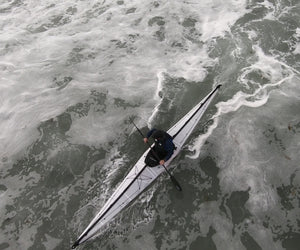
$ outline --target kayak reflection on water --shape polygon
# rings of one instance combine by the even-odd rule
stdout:
[[[175,148],[175,146],[173,142],[173,137],[166,132],[162,130],[159,130],[155,128],[153,128],[148,132],[146,137],[145,137],[143,142],[148,143],[149,138],[152,137],[154,140],[155,144],[154,146],[149,152],[145,159],[145,163],[150,167],[154,167],[158,165],[164,165],[167,160],[169,160],[173,153]]]

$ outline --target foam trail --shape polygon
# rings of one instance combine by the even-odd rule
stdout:
[[[281,65],[299,75],[300,75],[300,72],[293,67],[275,58],[276,57],[266,55],[263,51],[259,46],[256,45],[252,47],[256,52],[259,58],[257,63],[256,66],[267,67],[265,66],[269,64],[263,63],[259,63],[265,61],[271,64],[271,63],[275,64],[277,63]]]
[[[162,85],[164,78],[164,73],[162,70],[157,76],[158,79],[157,86],[154,97],[154,101],[155,99],[157,103],[152,113],[147,122],[147,126],[150,128],[152,127],[152,123],[156,115],[159,110],[159,108],[161,101],[160,93],[162,90]]]
[[[255,108],[262,106],[268,102],[269,97],[272,90],[268,90],[268,89],[280,86],[282,84],[291,80],[295,76],[294,72],[298,73],[298,71],[287,65],[269,56],[266,56],[258,46],[256,46],[256,50],[259,60],[255,64],[245,68],[243,74],[239,77],[240,82],[249,88],[247,83],[244,78],[247,73],[253,70],[258,69],[264,69],[264,73],[271,78],[270,83],[262,85],[261,86],[258,82],[257,85],[258,86],[252,94],[247,94],[242,91],[238,91],[231,99],[225,102],[221,102],[216,105],[218,109],[216,114],[212,117],[213,123],[208,129],[206,133],[198,137],[189,148],[194,154],[189,156],[194,159],[199,157],[201,147],[213,132],[218,125],[219,121],[219,117],[223,115],[231,112],[235,112],[243,106]],[[284,76],[278,67],[278,65],[282,65],[289,69],[288,75],[285,78]],[[276,81],[277,82],[272,83],[272,79]],[[226,88],[225,84],[222,88]],[[275,69],[273,68],[275,65]]]

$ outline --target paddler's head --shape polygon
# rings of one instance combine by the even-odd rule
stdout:
[[[165,137],[165,133],[164,132],[160,130],[156,130],[153,134],[152,136],[153,138],[156,142],[160,142],[164,141]]]

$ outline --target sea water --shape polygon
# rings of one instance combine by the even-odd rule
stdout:
[[[119,215],[113,223],[93,241],[85,244],[83,249],[237,249],[299,249],[300,241],[300,155],[300,4],[298,0],[220,0],[148,1],[127,0],[109,1],[51,0],[41,1],[31,0],[21,1],[5,0],[0,3],[0,229],[0,249],[68,249],[103,205],[146,148],[129,118],[133,118],[145,134],[149,128],[156,127],[167,130],[219,83],[222,87],[178,157],[172,163],[172,172],[183,188],[182,193],[176,190],[166,174],[162,174],[152,186]]]

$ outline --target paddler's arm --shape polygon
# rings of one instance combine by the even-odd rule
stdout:
[[[149,131],[144,139],[144,142],[147,143],[149,138],[150,136],[151,138],[151,136],[157,129],[154,128]]]

